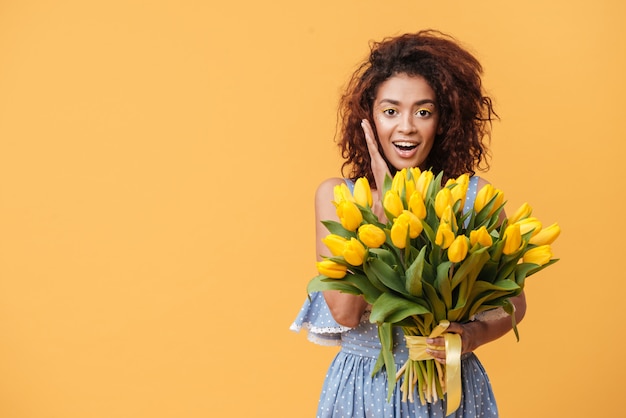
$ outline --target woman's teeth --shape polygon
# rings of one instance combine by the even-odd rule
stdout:
[[[392,144],[401,150],[402,150],[406,151],[411,150],[417,147],[417,144],[416,144],[409,142],[396,142]]]

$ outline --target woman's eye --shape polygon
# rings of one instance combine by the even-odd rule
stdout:
[[[417,110],[416,115],[422,117],[426,117],[431,115],[433,113],[428,109],[424,108],[420,108],[422,109]]]
[[[397,114],[397,111],[394,109],[390,109],[392,108],[383,110],[383,114],[387,115],[388,116],[393,116]]]

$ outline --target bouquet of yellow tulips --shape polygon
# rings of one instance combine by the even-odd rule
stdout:
[[[415,387],[422,403],[435,402],[448,392],[448,414],[457,409],[460,399],[460,337],[444,331],[449,321],[463,322],[472,320],[476,314],[500,307],[510,314],[517,337],[513,304],[508,300],[521,293],[527,277],[554,263],[550,245],[561,232],[557,223],[543,229],[539,220],[531,216],[532,208],[526,203],[507,219],[500,215],[505,205],[503,192],[488,184],[478,191],[472,209],[464,211],[463,207],[470,180],[467,174],[442,184],[443,173],[438,174],[413,168],[398,171],[392,179],[387,176],[382,192],[382,201],[387,221],[381,222],[372,210],[372,194],[366,177],[357,179],[352,193],[345,183],[335,187],[334,202],[340,221],[322,221],[330,233],[323,241],[332,254],[316,264],[320,274],[312,279],[307,288],[308,292],[332,290],[363,296],[371,306],[370,322],[377,323],[381,350],[374,374],[384,365],[389,376],[404,377],[401,387],[404,401],[412,400]],[[409,359],[397,373],[392,351],[392,327],[402,327],[409,350]],[[445,368],[426,354],[426,337],[446,336],[447,356]],[[389,397],[393,391],[393,385],[389,385]]]

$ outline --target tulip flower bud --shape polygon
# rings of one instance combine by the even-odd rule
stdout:
[[[339,218],[342,225],[346,230],[351,231],[355,231],[360,225],[363,219],[362,215],[359,209],[356,204],[348,200],[344,200],[337,205],[336,212]]]
[[[399,196],[401,196],[405,186],[407,169],[406,171],[406,168],[399,171],[397,171],[392,180],[391,190],[395,191]]]
[[[334,190],[334,201],[337,205],[343,201],[352,201],[354,200],[350,191],[350,190],[344,181],[334,187],[333,192]]]
[[[374,225],[370,224],[365,224],[360,226],[358,230],[358,237],[364,244],[370,248],[379,248],[386,240],[386,235],[384,231],[380,228]]]
[[[532,230],[532,236],[533,236],[540,232],[542,228],[541,222],[537,218],[529,217],[516,222],[520,227],[520,233],[523,235],[527,233]]]
[[[541,266],[547,263],[551,260],[553,256],[550,245],[542,245],[531,249],[525,252],[523,256],[523,262],[528,263],[532,263]]]
[[[444,186],[437,194],[435,198],[435,212],[440,219],[443,215],[444,211],[448,206],[452,206],[453,202],[452,201],[452,194],[450,189]]]
[[[475,199],[474,204],[474,208],[476,212],[480,212],[494,196],[495,192],[494,188],[491,184],[487,184],[481,188],[478,192]]]
[[[509,224],[517,223],[517,222],[530,216],[532,212],[532,209],[528,203],[523,203],[512,216],[508,218],[509,220]]]
[[[316,263],[317,267],[319,273],[330,278],[336,279],[340,279],[344,277],[347,273],[347,266],[339,264],[327,259],[325,259]]]
[[[465,259],[467,255],[469,247],[468,242],[468,238],[464,235],[458,235],[454,240],[448,249],[448,258],[451,262],[458,263]]]
[[[439,246],[443,249],[447,248],[451,245],[455,238],[454,233],[448,223],[441,222],[437,231],[435,240],[435,244]]]
[[[400,215],[404,209],[402,201],[398,193],[390,189],[385,195],[383,201],[383,207],[395,217]]]
[[[449,179],[446,183],[445,187],[450,189],[452,198],[451,199],[451,204],[454,205],[458,201],[465,202],[466,195],[469,185],[469,174],[464,174],[455,179]]]
[[[390,237],[394,246],[400,249],[404,249],[406,246],[407,234],[408,236],[410,226],[408,217],[402,214],[395,219],[390,232]]]
[[[512,254],[518,251],[522,244],[522,240],[521,235],[520,228],[519,224],[508,225],[503,234],[504,246],[502,252],[506,255]]]
[[[491,236],[484,225],[477,230],[471,230],[469,239],[472,246],[479,244],[483,247],[487,247],[491,246],[493,241]]]
[[[432,181],[434,176],[432,172],[430,171],[422,171],[416,182],[416,190],[418,190],[422,196],[426,197],[429,186]]]
[[[348,242],[346,238],[340,236],[335,234],[328,234],[322,241],[334,256],[338,256],[343,254],[344,248],[347,242]]]
[[[530,244],[541,246],[542,245],[552,244],[560,234],[561,231],[559,226],[556,222],[550,226],[541,230],[539,233],[531,237],[529,241]]]
[[[453,211],[452,206],[448,205],[443,211],[440,218],[441,223],[445,223],[449,224],[453,232],[456,232],[458,229],[457,220],[456,222],[456,217]]]
[[[344,248],[343,256],[347,262],[354,266],[358,266],[362,264],[366,253],[366,249],[360,241],[355,238],[351,238],[346,244]]]
[[[371,207],[373,202],[372,194],[369,183],[366,177],[361,177],[356,180],[354,188],[354,193],[353,195],[356,203],[364,207]]]
[[[476,212],[480,212],[493,198],[494,202],[488,215],[491,215],[503,204],[504,200],[504,194],[502,190],[496,189],[490,184],[487,184],[480,189],[477,194],[474,204],[474,208]]]
[[[417,167],[410,167],[408,171],[413,182],[415,184],[417,183],[417,179],[419,178],[421,174],[421,170]]]
[[[419,191],[415,190],[409,197],[408,205],[408,209],[415,215],[420,219],[425,219],[427,212],[422,195]]]
[[[400,216],[403,216],[407,217],[409,224],[409,234],[410,238],[415,238],[419,236],[423,229],[423,226],[419,218],[414,214],[408,210],[404,210]]]

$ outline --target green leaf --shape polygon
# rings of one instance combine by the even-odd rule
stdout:
[[[351,231],[346,230],[341,224],[341,223],[336,221],[330,220],[321,221],[330,233],[338,235],[347,238],[356,237],[356,233]]]
[[[430,224],[425,220],[421,220],[421,221],[423,228],[423,232],[430,243],[434,243],[436,238],[436,231],[434,231]]]
[[[445,304],[441,299],[438,294],[435,288],[431,285],[427,283],[424,283],[423,287],[425,295],[427,300],[430,304],[432,313],[433,313],[435,322],[437,323],[442,320],[447,318],[447,310]]]
[[[386,323],[378,326],[379,337],[381,344],[381,352],[389,380],[388,389],[388,402],[391,398],[395,388],[395,384],[394,384],[396,372],[395,360],[392,353],[393,345],[393,337],[392,324]]]
[[[378,298],[382,292],[372,284],[368,278],[364,275],[358,274],[348,274],[342,280],[350,283],[360,290],[363,295],[365,300],[370,304],[373,304]]]
[[[485,264],[490,258],[486,248],[482,248],[470,254],[461,264],[454,274],[451,283],[451,288],[454,289],[465,280],[466,276],[474,273],[477,275]]]
[[[509,299],[507,299],[504,304],[503,307],[505,311],[506,312],[510,315],[512,323],[512,328],[516,337],[516,338],[519,343],[519,333],[517,327],[516,319],[515,314],[515,307]]]
[[[496,280],[497,274],[497,269],[498,265],[492,260],[488,260],[484,265],[479,274],[477,280],[480,281],[484,281],[492,283]]]
[[[372,305],[372,310],[370,316],[370,322],[375,322],[379,324],[386,323],[396,323],[403,320],[408,317],[414,315],[422,315],[431,313],[427,308],[415,302],[410,301],[404,298],[397,296],[392,293],[383,293]]]
[[[450,284],[449,275],[450,266],[452,265],[452,262],[446,261],[437,266],[437,276],[435,282],[435,286],[439,293],[447,309],[450,309],[452,306],[452,289]]]
[[[405,287],[405,281],[397,271],[381,260],[376,258],[369,258],[364,262],[363,267],[365,272],[370,279],[374,277],[385,286],[401,294],[408,294]]]
[[[371,248],[367,250],[370,254],[374,254],[377,258],[381,259],[384,263],[388,265],[393,266],[399,264],[397,259],[392,252],[386,249],[380,248]]]
[[[357,287],[343,279],[331,279],[326,276],[322,275],[318,275],[309,282],[307,286],[307,293],[311,294],[315,292],[331,290],[336,290],[345,293],[357,295],[361,295],[362,293]]]
[[[521,292],[521,288],[512,280],[504,280],[492,284],[488,282],[476,282],[468,299],[468,305],[471,306],[467,311],[467,317],[468,319],[475,314],[484,310],[486,310],[482,308],[486,305],[500,305],[500,303],[494,303],[493,301],[503,298],[508,298],[516,295]]]
[[[410,295],[421,297],[422,295],[422,274],[424,267],[424,259],[426,251],[426,247],[423,247],[416,258],[406,271],[406,289]]]

